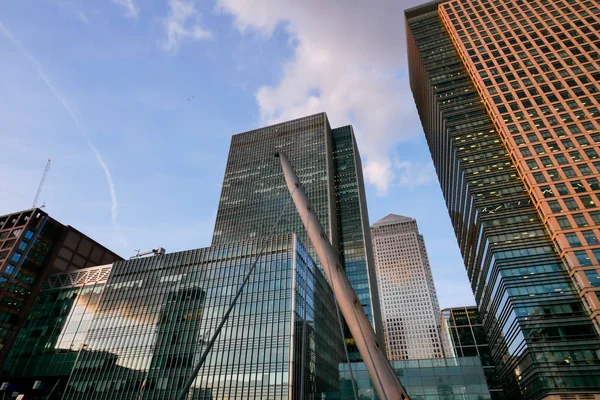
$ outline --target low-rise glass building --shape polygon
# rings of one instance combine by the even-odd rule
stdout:
[[[490,395],[481,363],[479,357],[465,357],[463,358],[440,358],[416,360],[399,360],[391,361],[392,366],[411,400],[490,400]],[[379,399],[370,379],[364,363],[342,363],[340,367],[340,391],[335,393],[325,393],[320,397],[329,400],[354,400],[353,379],[356,385],[357,397],[362,400],[371,399]]]
[[[501,382],[497,379],[497,372],[493,362],[487,338],[485,332],[482,319],[476,306],[448,308],[441,310],[442,338],[446,353],[448,357],[465,357],[476,356],[480,357],[481,361],[491,394],[494,400],[499,400],[503,398],[503,394]]]
[[[281,399],[307,399],[312,393],[338,390],[339,378],[338,364],[344,359],[343,342],[337,320],[333,295],[324,277],[295,235],[287,234],[268,240],[256,240],[115,263],[67,386],[63,400],[140,399],[175,399],[201,355],[250,268],[256,260],[257,266],[188,394],[187,399],[250,398]]]
[[[4,389],[10,393],[17,392],[32,396],[53,394],[54,398],[59,398],[67,382],[80,350],[84,348],[84,340],[91,323],[110,272],[112,264],[82,269],[70,272],[51,275],[45,282],[25,322],[5,363],[2,373],[2,381],[6,383]]]

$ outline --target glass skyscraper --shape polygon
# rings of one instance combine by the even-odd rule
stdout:
[[[313,256],[312,245],[304,239],[306,235],[303,225],[290,199],[278,159],[273,156],[281,150],[289,157],[325,230],[329,233],[330,239],[336,248],[338,247],[338,222],[335,211],[335,194],[333,170],[333,154],[331,129],[325,114],[318,114],[312,116],[235,135],[232,137],[212,241],[212,245],[216,245],[260,237],[265,237],[270,234],[284,205],[292,204],[285,209],[276,233],[287,232],[296,232],[303,240]]]
[[[79,353],[64,396],[64,400],[123,399],[171,399],[176,397],[198,360],[251,266],[264,247],[256,268],[188,394],[187,399],[304,399],[317,392],[336,391],[339,384],[338,363],[344,359],[342,339],[336,321],[333,294],[325,279],[295,234],[274,236],[269,241],[259,239],[115,263],[87,334],[84,346]]]
[[[598,268],[597,248],[598,204],[596,183],[599,175],[597,156],[600,124],[598,110],[598,29],[600,25],[598,3],[593,1],[454,0],[433,2],[406,11],[409,64],[411,87],[472,287],[488,338],[494,362],[508,398],[540,399],[553,396],[600,393],[600,339],[596,330],[600,303],[597,296],[596,279]]]
[[[317,258],[288,192],[279,161],[273,156],[281,150],[289,157],[320,221],[327,232],[333,246],[339,250],[345,270],[367,315],[374,326],[380,342],[384,346],[379,301],[374,266],[361,161],[352,126],[331,129],[326,113],[322,113],[238,134],[232,137],[212,243],[216,245],[249,238],[265,237],[273,233],[295,233],[303,240],[312,256]],[[345,338],[351,360],[360,360],[353,338],[346,328]],[[279,225],[274,224],[283,211]]]

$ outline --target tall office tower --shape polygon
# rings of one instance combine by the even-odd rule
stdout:
[[[377,279],[382,309],[382,317],[388,360],[440,358],[444,357],[440,334],[439,305],[423,237],[419,232],[416,220],[408,217],[391,214],[373,224],[372,233]]]
[[[286,234],[263,240],[246,241],[114,263],[103,293],[86,336],[85,345],[79,352],[64,396],[64,400],[143,399],[172,399],[178,396],[197,363],[254,262],[257,268],[250,276],[247,286],[232,311],[185,399],[306,399],[318,392],[336,391],[339,384],[338,363],[344,358],[342,338],[337,324],[333,294],[324,277],[296,235]]]
[[[534,399],[570,394],[600,392],[600,340],[593,326],[598,324],[598,246],[596,239],[599,214],[597,194],[599,125],[598,58],[600,12],[595,1],[454,0],[427,4],[406,11],[409,63],[411,87],[479,310],[482,316],[495,363],[507,397]]]
[[[50,272],[64,271],[83,268],[91,266],[110,263],[121,258],[117,255],[70,226],[62,225],[40,209],[36,208],[0,216],[0,368],[3,364],[35,299],[46,276]]]
[[[235,135],[232,138],[218,210],[212,244],[216,245],[257,237],[265,237],[274,233],[297,233],[307,246],[312,257],[317,258],[288,192],[279,161],[273,156],[281,150],[289,157],[324,229],[328,232],[332,245],[339,250],[345,270],[367,315],[374,326],[382,346],[383,338],[379,303],[371,244],[362,166],[352,127],[348,126],[331,129],[325,112],[291,121]],[[352,337],[346,328],[346,340],[351,360],[359,360],[360,358]]]
[[[441,311],[441,327],[442,340],[446,357],[452,358],[459,357],[479,357],[485,374],[489,389],[493,400],[499,400],[503,398],[502,388],[497,378],[495,367],[493,363],[488,342],[480,315],[477,307],[473,306],[466,307],[446,308]]]

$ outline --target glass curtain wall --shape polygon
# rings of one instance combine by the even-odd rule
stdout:
[[[86,347],[80,353],[64,399],[132,399],[159,399],[174,398],[181,389],[233,298],[261,247],[266,247],[248,284],[217,340],[188,395],[187,399],[253,398],[296,399],[326,388],[336,388],[338,381],[337,363],[343,359],[343,343],[336,320],[332,294],[323,276],[294,234],[274,238],[265,244],[263,240],[233,244],[116,263],[86,340]]]

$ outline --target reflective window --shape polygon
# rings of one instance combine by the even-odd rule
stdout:
[[[600,287],[600,273],[596,270],[586,270],[584,272],[592,287]]]
[[[238,243],[116,263],[106,284],[75,365],[64,400],[114,399],[116,391],[119,398],[172,398],[181,388],[224,315],[263,242]],[[337,325],[332,293],[324,277],[300,242],[292,234],[274,238],[268,243],[246,287],[193,385],[189,395],[195,398],[228,398],[248,398],[260,393],[260,398],[286,398],[290,390],[299,397],[298,377],[302,374],[312,383],[306,389],[308,393],[333,390],[338,384],[337,364],[344,358],[343,341]],[[59,341],[61,347],[73,346],[78,343],[71,333],[79,330],[67,323]]]

